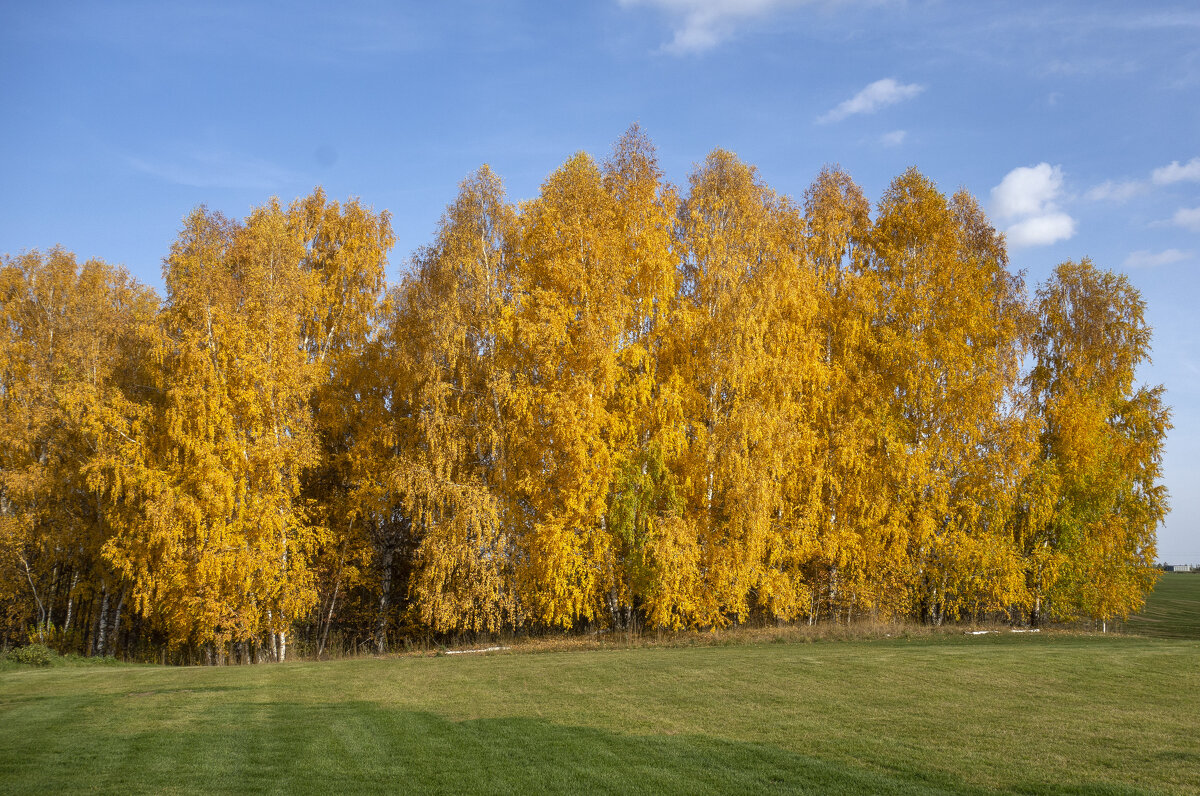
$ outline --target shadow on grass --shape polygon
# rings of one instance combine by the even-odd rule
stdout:
[[[0,756],[0,790],[147,792],[215,791],[262,792],[577,793],[815,793],[825,794],[976,793],[980,791],[925,777],[916,760],[912,771],[880,772],[799,755],[766,745],[725,741],[702,736],[629,736],[592,728],[558,725],[546,720],[521,717],[452,721],[430,713],[388,709],[372,703],[309,704],[238,702],[206,706],[181,728],[178,708],[169,717],[171,729],[149,729],[143,724],[130,730],[22,734]],[[40,742],[21,743],[33,734]]]

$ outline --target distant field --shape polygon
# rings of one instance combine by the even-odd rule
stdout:
[[[1167,573],[1160,577],[1154,590],[1148,597],[1146,606],[1142,613],[1129,619],[1125,631],[1141,635],[1168,638],[1200,639],[1200,573]]]
[[[221,668],[82,666],[0,671],[0,790],[138,792],[481,792],[770,793],[1195,793],[1200,780],[1200,746],[1195,735],[1200,706],[1200,641],[1043,633],[861,641],[395,658]]]

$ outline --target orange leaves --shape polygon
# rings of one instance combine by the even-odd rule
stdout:
[[[93,571],[89,591],[127,595],[147,626],[177,645],[257,639],[286,630],[320,603],[324,638],[345,602],[381,651],[397,626],[449,633],[589,625],[715,626],[755,618],[783,620],[913,615],[933,622],[1006,611],[1111,617],[1133,609],[1149,586],[1155,527],[1165,512],[1160,455],[1169,420],[1161,389],[1136,387],[1136,368],[1149,352],[1143,302],[1125,279],[1066,262],[1030,308],[1000,237],[970,194],[945,195],[915,169],[896,178],[875,210],[845,172],[824,168],[799,204],[770,190],[754,168],[717,149],[679,190],[665,182],[651,142],[635,126],[602,163],[578,153],[547,179],[536,198],[515,206],[486,166],[464,181],[433,242],[415,254],[411,275],[385,296],[384,264],[393,239],[388,215],[314,193],[285,207],[273,199],[238,223],[200,208],[188,218],[166,261],[164,306],[119,271],[57,252],[6,260],[0,270],[0,522],[0,560],[41,551],[40,589],[59,567]],[[1032,348],[1035,367],[1023,380],[1021,358]]]
[[[352,201],[343,213],[319,192],[285,210],[274,199],[239,224],[200,209],[189,217],[166,265],[167,301],[159,317],[162,333],[148,382],[159,389],[138,432],[139,456],[106,469],[98,482],[115,497],[137,483],[136,501],[124,501],[110,519],[114,534],[104,553],[129,578],[140,611],[169,635],[173,644],[240,640],[283,629],[310,608],[314,599],[310,560],[326,531],[311,522],[300,494],[302,477],[319,462],[318,428],[311,403],[325,376],[316,367],[353,327],[362,330],[370,322],[361,318],[363,295],[373,311],[372,286],[381,285],[384,249],[391,242],[386,217],[375,218]]]
[[[62,574],[70,570],[85,592],[102,591],[116,574],[103,555],[114,529],[106,516],[117,503],[139,499],[138,484],[128,478],[107,494],[101,489],[102,473],[120,466],[125,457],[136,460],[142,425],[141,403],[147,399],[145,374],[151,341],[146,328],[152,323],[155,300],[151,292],[133,282],[124,271],[93,260],[80,266],[72,255],[56,249],[46,255],[32,253],[0,264],[0,443],[0,528],[0,577],[27,582],[34,598],[56,594]],[[49,622],[53,604],[40,621]],[[22,573],[12,570],[16,562],[22,562]]]
[[[1005,253],[998,233],[988,225],[973,198],[961,192],[949,201],[920,173],[911,170],[895,180],[883,198],[872,235],[869,271],[879,282],[874,296],[875,338],[868,346],[883,393],[892,396],[884,408],[883,433],[890,441],[885,474],[898,514],[905,518],[912,598],[927,618],[935,622],[961,612],[960,593],[952,584],[962,576],[964,546],[985,551],[1007,543],[1006,524],[1018,497],[1016,472],[1022,472],[1032,454],[1032,427],[1022,432],[1017,406],[1019,366],[1028,327],[1021,279],[1007,271]],[[1017,557],[993,556],[994,561],[1018,561]],[[1007,578],[1009,573],[995,571],[988,578]]]

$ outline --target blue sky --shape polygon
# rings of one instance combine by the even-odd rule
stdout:
[[[0,254],[62,245],[82,256],[122,263],[141,280],[161,287],[161,262],[188,211],[202,203],[239,218],[274,194],[287,201],[321,184],[335,198],[355,197],[394,214],[393,279],[416,248],[429,242],[461,179],[485,162],[504,177],[512,199],[532,197],[547,174],[580,148],[602,157],[625,128],[638,121],[656,142],[667,177],[678,184],[715,146],[735,151],[779,191],[798,197],[826,162],[843,165],[874,200],[901,171],[914,164],[948,192],[965,186],[1008,234],[1013,268],[1024,269],[1031,289],[1060,261],[1090,256],[1098,265],[1126,273],[1145,297],[1155,334],[1154,364],[1142,370],[1143,380],[1166,385],[1176,424],[1167,444],[1166,477],[1174,508],[1159,536],[1160,560],[1200,562],[1200,332],[1195,299],[1200,282],[1200,9],[1193,2],[952,2],[749,0],[598,0],[592,2],[26,3],[3,0],[0,14]]]

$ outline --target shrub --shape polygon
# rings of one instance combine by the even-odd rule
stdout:
[[[12,650],[8,655],[8,660],[15,663],[36,666],[50,666],[58,654],[43,644],[37,643],[32,644]]]

